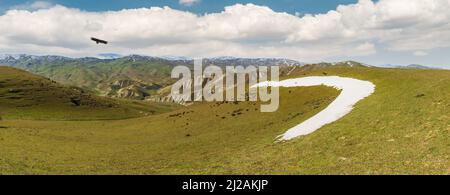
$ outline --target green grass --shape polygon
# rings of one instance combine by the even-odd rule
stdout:
[[[150,84],[155,83],[164,86],[168,86],[174,82],[170,75],[171,71],[175,64],[159,61],[150,62],[139,60],[134,61],[127,58],[123,58],[121,59],[106,61],[90,61],[84,62],[80,59],[76,60],[51,62],[47,61],[42,62],[30,59],[21,61],[17,64],[14,65],[14,67],[29,71],[49,78],[65,85],[69,85],[81,87],[85,89],[88,89],[98,94],[106,95],[109,90],[110,85],[114,82],[120,80],[128,80],[139,81],[146,84]]]
[[[315,75],[337,75],[372,81],[376,86],[376,93],[359,102],[351,113],[336,122],[326,126],[311,134],[288,142],[274,143],[275,137],[317,113],[335,99],[339,92],[324,86],[281,89],[281,105],[277,113],[259,113],[259,103],[221,103],[198,104],[167,113],[132,119],[108,121],[60,121],[6,120],[0,122],[0,137],[0,173],[5,174],[450,174],[450,71],[436,70],[404,70],[396,69],[328,67],[330,68],[307,70],[300,69],[292,73],[289,77],[299,77]],[[424,97],[415,97],[422,93]]]
[[[4,119],[23,119],[46,120],[101,120],[122,119],[139,117],[166,112],[175,109],[177,106],[170,104],[160,104],[138,101],[132,101],[98,97],[81,89],[74,87],[66,87],[40,76],[33,75],[27,72],[8,67],[0,67],[0,113]],[[74,100],[80,103],[73,103]]]

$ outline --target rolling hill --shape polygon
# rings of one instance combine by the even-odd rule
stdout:
[[[171,70],[178,65],[193,67],[193,60],[186,58],[180,58],[166,57],[166,58],[146,56],[133,55],[112,59],[101,59],[89,57],[83,58],[71,58],[59,56],[8,55],[4,55],[0,57],[0,63],[31,72],[49,78],[65,85],[76,86],[92,92],[98,95],[117,98],[141,100],[148,99],[152,100],[165,98],[165,88],[177,81],[170,78]],[[229,65],[229,64],[246,66],[251,65],[260,65],[264,66],[273,65],[282,65],[287,66],[302,65],[302,63],[293,60],[283,59],[256,59],[225,57],[204,59],[204,65],[214,64],[220,66]]]
[[[286,142],[274,143],[276,137],[322,110],[339,95],[339,91],[325,86],[290,88],[280,88],[280,109],[273,113],[259,113],[259,102],[225,102],[201,103],[179,108],[170,112],[132,119],[104,121],[100,120],[79,121],[31,120],[3,117],[7,119],[0,122],[0,139],[0,174],[7,174],[450,174],[450,168],[450,71],[441,70],[393,69],[371,67],[346,63],[336,64],[320,64],[291,68],[281,79],[295,78],[318,75],[334,75],[370,81],[376,85],[375,93],[358,103],[353,111],[340,120],[328,125],[309,135]],[[0,103],[9,104],[10,99],[1,98]],[[11,83],[4,90],[18,87]],[[2,109],[2,114],[7,117],[10,112]],[[25,108],[19,107],[22,112],[28,112]],[[47,106],[51,110],[53,104]]]
[[[4,118],[15,119],[48,119],[71,120],[119,119],[137,117],[164,112],[170,110],[174,105],[113,99],[104,97],[98,97],[83,89],[76,87],[67,87],[45,77],[34,75],[28,72],[9,67],[0,66],[0,113]]]

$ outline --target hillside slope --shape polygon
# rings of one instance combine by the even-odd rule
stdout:
[[[11,66],[25,70],[49,78],[63,84],[75,86],[97,93],[99,95],[113,97],[123,97],[133,99],[143,99],[155,90],[160,88],[156,86],[166,86],[173,82],[170,78],[170,72],[176,63],[170,63],[161,59],[155,59],[150,57],[138,56],[130,56],[113,60],[109,59],[85,58],[75,59],[57,56],[34,56],[22,55],[16,58],[7,58],[0,61]],[[127,93],[118,93],[119,89],[133,87],[134,85],[140,89],[132,92],[138,92],[140,96],[127,96]],[[117,82],[123,82],[130,83],[129,85],[117,87]]]
[[[56,174],[271,174],[450,174],[450,71],[438,70],[406,70],[359,67],[323,66],[322,67],[298,68],[282,79],[319,75],[334,75],[372,81],[376,86],[375,93],[358,103],[352,112],[336,122],[325,126],[312,134],[282,143],[274,143],[276,137],[290,128],[309,118],[327,106],[340,93],[334,89],[321,86],[281,89],[280,109],[273,113],[259,113],[259,103],[244,102],[246,103],[220,102],[205,104],[198,104],[168,113],[141,118],[115,121],[88,121],[74,122],[11,120],[1,121],[2,125],[9,127],[0,131],[0,173],[9,174],[49,173]]]
[[[104,96],[128,99],[142,100],[147,99],[160,99],[163,93],[165,88],[173,84],[176,80],[170,78],[171,70],[176,66],[181,65],[193,68],[193,60],[189,59],[177,59],[135,55],[127,56],[115,59],[101,59],[88,57],[84,58],[71,58],[59,56],[43,56],[21,55],[6,55],[0,58],[0,64],[4,64],[25,70],[36,74],[41,75],[66,85],[76,86],[93,92],[99,95]],[[261,65],[265,66],[270,65],[302,65],[299,62],[285,59],[267,59],[263,58],[259,59],[235,58],[228,57],[226,58],[213,58],[204,60],[204,65],[214,64],[219,66],[230,65],[240,65],[244,66],[253,65]]]
[[[59,84],[52,80],[10,67],[0,66],[0,111],[3,118],[36,119],[78,120],[115,119],[139,117],[170,110],[171,106],[162,104],[127,101],[123,100],[116,100],[108,98],[98,97],[80,88],[74,87],[67,87]]]

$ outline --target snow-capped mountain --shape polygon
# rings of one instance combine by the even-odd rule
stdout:
[[[101,62],[109,62],[117,60],[119,61],[142,62],[167,62],[171,64],[193,64],[193,59],[189,57],[175,56],[164,56],[160,57],[137,55],[132,55],[121,57],[115,54],[105,54],[100,58],[92,57],[76,58],[72,58],[60,56],[46,55],[48,56],[40,56],[20,54],[12,55],[4,54],[0,56],[0,64],[15,66],[13,65],[20,65],[28,64],[32,65],[47,64],[59,64],[72,63],[89,64]],[[216,57],[214,58],[204,58],[204,65],[231,66],[247,66],[251,65],[258,66],[284,65],[289,66],[300,66],[305,64],[298,61],[280,58],[247,58],[225,57]]]

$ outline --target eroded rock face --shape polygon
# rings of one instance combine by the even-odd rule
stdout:
[[[117,90],[128,87],[132,85],[138,84],[137,82],[130,80],[118,80],[111,84],[111,86],[110,86],[112,90]]]
[[[151,95],[148,91],[151,90],[157,90],[161,88],[161,86],[156,84],[150,83],[152,84],[146,84],[138,81],[130,80],[119,80],[112,83],[111,84],[108,91],[107,96],[111,97],[120,98],[130,99],[143,100],[147,97]]]
[[[130,87],[119,89],[114,97],[120,98],[135,99],[143,99],[147,96],[150,95],[142,91],[141,90],[139,87],[134,86],[130,86]]]

